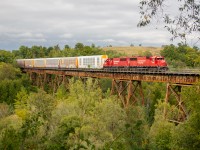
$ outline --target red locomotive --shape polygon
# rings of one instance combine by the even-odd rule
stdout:
[[[139,57],[134,57],[116,58],[108,58],[105,62],[103,66],[106,69],[112,69],[117,68],[115,69],[121,68],[125,68],[129,70],[141,70],[158,71],[164,71],[168,70],[168,67],[166,62],[164,58],[164,57],[159,56],[145,57],[137,56]]]

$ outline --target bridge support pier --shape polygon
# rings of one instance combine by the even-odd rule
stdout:
[[[176,101],[174,102],[176,106],[176,107],[178,110],[178,114],[176,120],[180,122],[180,121],[184,121],[187,117],[187,113],[183,102],[181,98],[181,90],[183,85],[177,84],[173,84],[167,83],[166,94],[165,99],[165,103],[169,103],[170,101],[170,95],[171,97],[173,93],[174,96]],[[167,113],[167,109],[165,106],[164,111],[164,115],[166,119]]]
[[[117,94],[122,102],[123,106],[123,107],[127,107],[136,103],[140,103],[140,104],[144,105],[144,95],[143,93],[141,81],[135,81],[129,80],[131,81],[121,80],[117,80],[113,79],[112,81],[112,85],[111,94],[113,94],[117,93]]]
[[[48,86],[52,89],[53,93],[55,93],[60,85],[63,83],[66,85],[70,84],[69,83],[69,78],[70,80],[71,76],[68,76],[57,74],[40,73],[38,73],[30,72],[29,75],[30,78],[32,82],[32,84],[37,86],[43,89],[46,87],[44,86]]]

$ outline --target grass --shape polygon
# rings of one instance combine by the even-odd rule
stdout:
[[[128,46],[125,46],[121,47],[107,47],[101,48],[105,51],[111,50],[116,51],[119,53],[126,54],[124,55],[131,56],[138,56],[142,55],[142,53],[146,51],[150,51],[153,55],[158,56],[160,55],[160,51],[164,48],[158,47],[151,47],[135,46],[131,46],[133,47]]]

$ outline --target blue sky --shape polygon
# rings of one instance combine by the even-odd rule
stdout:
[[[77,42],[81,42],[86,45],[90,45],[93,43],[98,46],[104,47],[108,45],[119,46],[129,46],[131,43],[135,45],[141,44],[145,46],[159,46],[174,43],[170,41],[170,34],[164,29],[162,25],[156,23],[144,28],[138,28],[137,24],[139,20],[139,0],[86,0],[13,0],[0,0],[0,49],[12,50],[17,49],[22,45],[30,46],[34,45],[53,46],[58,44],[62,47],[67,44],[73,47]]]

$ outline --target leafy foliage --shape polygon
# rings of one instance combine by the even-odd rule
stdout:
[[[138,24],[139,27],[145,26],[151,23],[153,19],[157,18],[156,19],[165,23],[165,28],[173,35],[172,39],[179,37],[183,40],[186,40],[187,35],[192,34],[190,33],[196,34],[198,35],[197,40],[199,40],[200,24],[200,4],[198,0],[183,0],[171,1],[171,6],[175,3],[177,4],[177,8],[169,8],[169,5],[170,1],[164,0],[141,0],[140,3],[140,9],[141,19]],[[174,10],[170,12],[169,10]]]
[[[0,62],[11,63],[13,62],[14,56],[10,51],[2,50],[0,50]]]
[[[120,102],[116,96],[110,96],[110,84],[108,80],[101,80],[100,83],[103,83],[101,89],[97,80],[91,79],[82,81],[77,79],[70,80],[69,86],[62,84],[58,89],[56,94],[47,93],[42,90],[33,90],[27,77],[21,74],[19,69],[14,68],[12,65],[1,62],[0,66],[0,149],[88,149],[112,149],[116,150],[121,149],[141,149],[196,149],[200,146],[199,135],[200,130],[199,128],[200,108],[199,98],[200,96],[199,89],[188,87],[183,89],[183,101],[188,109],[189,114],[186,122],[176,125],[167,121],[175,119],[178,113],[178,109],[173,105],[166,104],[162,102],[165,95],[165,85],[156,83],[147,83],[143,84],[145,99],[147,106],[131,106],[123,109]],[[111,51],[102,52],[99,48],[94,45],[90,46],[85,46],[79,42],[76,49],[71,48],[67,45],[62,51],[58,45],[49,48],[34,46],[30,48],[23,46],[17,51],[12,52],[16,58],[24,58],[85,55],[107,54],[111,57],[117,57],[122,55]],[[175,45],[166,46],[162,52],[170,65],[175,66],[179,64],[182,66],[199,67],[199,49],[195,47],[191,48],[185,45],[179,44],[177,48]],[[164,118],[163,111],[165,107],[169,112]],[[151,55],[147,50],[143,55]]]
[[[200,119],[200,109],[199,111],[200,103],[199,99],[200,93],[198,87],[192,87],[188,88],[188,87],[183,90],[183,98],[186,106],[190,113],[189,112],[188,120],[182,124],[181,124],[175,128],[173,135],[173,149],[190,149],[194,150],[199,148],[200,146],[200,140],[199,136],[200,130],[199,124],[200,122],[199,117]]]
[[[14,100],[17,94],[23,86],[27,88],[29,90],[31,90],[30,82],[27,78],[26,76],[22,76],[22,73],[21,75],[20,70],[14,67],[10,64],[2,63],[0,63],[0,103],[5,102],[9,104],[13,104],[14,102]]]
[[[161,51],[161,55],[165,56],[165,57],[167,60],[168,64],[175,68],[176,67],[182,68],[187,66],[190,67],[200,67],[200,53],[197,49],[189,47],[190,46],[179,44],[177,47],[173,45],[167,46]]]

